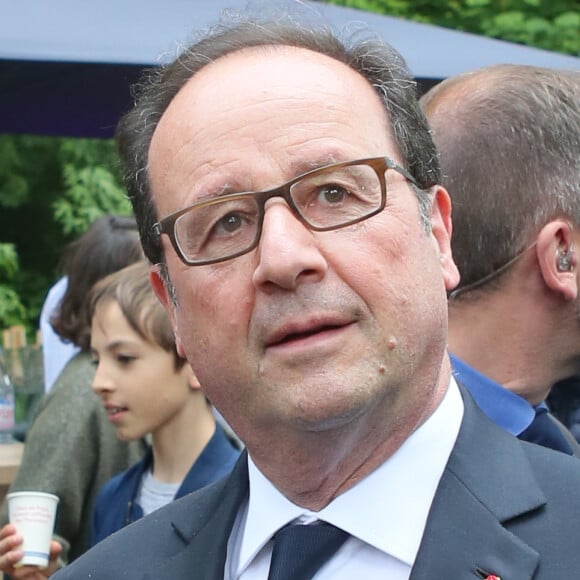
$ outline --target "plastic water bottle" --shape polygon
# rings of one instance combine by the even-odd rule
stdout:
[[[0,444],[14,442],[13,434],[15,427],[15,397],[14,388],[10,377],[2,363],[2,358],[0,358]]]

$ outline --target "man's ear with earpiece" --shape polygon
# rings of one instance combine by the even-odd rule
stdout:
[[[578,295],[578,281],[577,276],[578,256],[575,250],[572,237],[573,231],[571,224],[564,220],[555,220],[545,225],[539,233],[537,240],[537,257],[545,284],[553,291],[559,294],[566,300],[575,300]]]
[[[568,272],[572,271],[574,266],[572,262],[574,255],[572,248],[565,250],[558,250],[557,254],[556,263],[557,270],[560,272]]]

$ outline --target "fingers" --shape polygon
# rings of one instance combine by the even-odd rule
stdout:
[[[16,529],[14,525],[9,523],[9,524],[4,525],[0,530],[0,540],[5,538],[8,536],[13,535],[17,533]]]
[[[39,568],[35,566],[19,566],[18,563],[25,554],[21,547],[23,540],[22,536],[18,534],[15,526],[11,524],[6,524],[0,531],[0,570],[9,576],[16,580],[40,580],[48,577],[58,569],[58,558],[62,550],[61,544],[53,540],[50,545],[50,558],[49,565],[45,568]]]
[[[23,566],[15,569],[10,575],[13,580],[43,580],[49,577],[48,569],[40,569],[35,566]]]
[[[48,578],[58,570],[60,566],[58,562],[58,557],[62,551],[62,547],[61,544],[53,540],[50,546],[50,560],[48,566],[44,568],[33,566],[20,566],[16,565],[13,569],[14,570],[10,575],[15,580],[41,580],[45,578]]]
[[[49,577],[53,574],[59,569],[58,558],[62,550],[62,545],[59,543],[53,540],[50,545],[50,559],[49,564],[46,568],[41,570],[45,577]]]
[[[50,560],[55,560],[58,558],[62,551],[62,545],[58,542],[54,540],[52,540],[50,546]]]
[[[10,524],[6,524],[0,531],[0,570],[11,576],[14,571],[14,564],[16,563],[23,557],[24,553],[20,547],[22,543],[22,537],[16,532],[16,528]]]
[[[17,564],[24,555],[24,551],[21,548],[23,537],[17,533],[15,526],[7,523],[0,531],[0,570],[15,580],[41,580],[48,577],[58,569],[58,557],[62,551],[62,545],[55,541],[51,541],[50,550],[50,561],[47,568],[39,568],[35,566],[19,566]]]

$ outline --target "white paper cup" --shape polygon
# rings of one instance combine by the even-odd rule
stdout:
[[[40,492],[29,492],[25,491],[7,494],[9,513],[9,520],[16,528],[18,532],[23,538],[23,543],[21,547],[24,551],[24,556],[15,566],[32,565],[42,567],[47,567],[49,560],[50,544],[53,533],[57,506],[59,499],[56,495]]]

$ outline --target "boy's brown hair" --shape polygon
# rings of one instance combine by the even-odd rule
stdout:
[[[89,296],[89,314],[92,320],[97,308],[110,301],[116,301],[130,326],[142,339],[159,346],[164,350],[173,354],[175,358],[175,369],[181,368],[186,361],[177,353],[173,330],[167,312],[157,298],[149,281],[149,264],[144,259],[105,277],[94,285]]]

